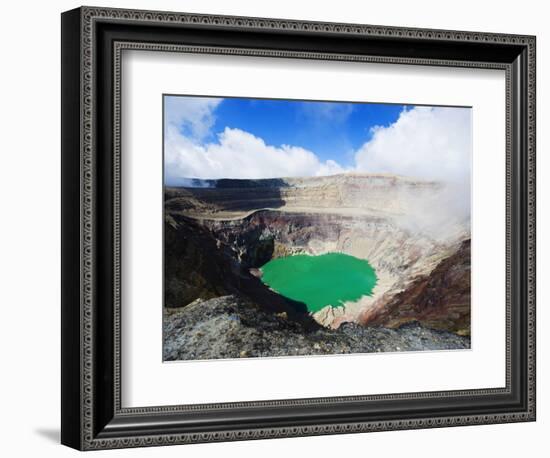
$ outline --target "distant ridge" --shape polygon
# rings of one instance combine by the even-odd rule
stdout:
[[[236,178],[207,179],[191,178],[184,178],[180,179],[181,184],[173,185],[168,185],[167,188],[217,188],[221,189],[246,188],[278,188],[298,186],[305,186],[319,184],[326,184],[359,180],[362,181],[366,180],[386,182],[397,182],[413,184],[429,184],[434,185],[438,182],[431,180],[427,180],[404,176],[385,173],[370,173],[349,172],[323,176],[299,177],[261,178],[256,179]]]

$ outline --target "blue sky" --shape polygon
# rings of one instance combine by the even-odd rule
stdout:
[[[389,104],[327,102],[183,96],[164,96],[164,164],[166,185],[184,184],[188,178],[214,179],[221,178],[268,178],[302,176],[318,176],[352,172],[369,173],[386,173],[438,180],[462,180],[469,176],[471,148],[471,108],[437,107]]]
[[[401,105],[350,103],[275,100],[235,98],[225,98],[218,106],[215,113],[215,121],[212,131],[212,136],[224,130],[225,127],[238,128],[263,139],[267,144],[275,146],[288,145],[295,145],[315,152],[321,161],[331,159],[344,166],[351,166],[354,160],[353,152],[372,137],[371,128],[375,126],[386,126],[396,121],[405,106]]]

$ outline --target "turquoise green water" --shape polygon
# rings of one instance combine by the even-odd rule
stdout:
[[[377,279],[374,269],[367,261],[348,255],[340,253],[330,253],[318,256],[297,255],[271,260],[262,267],[262,281],[272,289],[285,297],[304,303],[310,312],[315,312],[328,305],[335,307],[342,306],[345,301],[355,301],[365,295],[371,295]]]

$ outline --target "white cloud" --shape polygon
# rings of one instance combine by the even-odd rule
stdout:
[[[214,110],[223,99],[218,98],[198,97],[189,97],[169,96],[164,99],[165,123],[165,130],[173,130],[177,133],[185,132],[190,137],[196,140],[200,140],[208,135],[215,121]]]
[[[165,180],[167,184],[181,183],[184,178],[214,179],[221,178],[269,178],[299,176],[329,175],[345,171],[334,160],[323,162],[312,152],[300,147],[287,145],[275,146],[267,145],[262,139],[240,129],[227,127],[217,135],[216,140],[208,142],[204,140],[211,133],[215,120],[215,110],[223,99],[190,97],[183,99],[179,97],[166,97],[165,102]]]
[[[404,110],[396,122],[387,127],[374,127],[372,138],[356,152],[356,166],[358,170],[373,173],[389,173],[452,183],[466,183],[469,188],[471,142],[470,109],[438,107],[416,107],[409,110]]]
[[[166,180],[168,184],[177,182],[179,178],[185,177],[206,179],[227,178],[266,178],[327,175],[340,173],[345,170],[333,160],[321,162],[313,152],[300,147],[285,145],[278,147],[267,145],[262,139],[242,130],[226,127],[224,131],[218,134],[217,141],[204,144],[179,134],[176,129],[168,129],[165,138],[165,164]]]
[[[325,102],[302,102],[301,107],[301,113],[309,118],[313,121],[319,123],[325,123],[329,121],[333,123],[342,123],[346,121],[353,111],[353,104],[349,103],[337,103],[333,102],[329,103]]]
[[[315,153],[302,147],[287,145],[275,146],[266,144],[263,139],[243,130],[226,126],[214,139],[207,140],[215,121],[215,109],[223,99],[209,98],[187,98],[184,104],[174,96],[165,100],[165,176],[167,184],[175,184],[186,178],[212,179],[223,178],[266,178],[329,175],[353,170],[371,173],[389,173],[441,181],[458,190],[464,197],[465,202],[469,200],[470,158],[471,138],[469,109],[434,107],[416,107],[402,112],[397,121],[389,126],[373,128],[372,138],[355,152],[355,167],[346,169],[333,160],[321,161]],[[331,108],[326,115],[334,115]]]
[[[373,173],[388,173],[436,181],[443,185],[442,189],[434,195],[415,198],[412,194],[403,196],[403,200],[412,211],[407,212],[407,218],[401,222],[411,229],[429,230],[435,235],[444,233],[457,222],[469,221],[470,215],[471,127],[471,110],[464,108],[428,107],[416,107],[409,110],[404,110],[396,122],[387,127],[374,127],[372,139],[365,144],[356,152],[356,166],[358,170]]]

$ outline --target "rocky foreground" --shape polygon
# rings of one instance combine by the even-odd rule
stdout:
[[[343,323],[336,331],[317,325],[306,324],[290,319],[286,312],[272,313],[249,301],[234,295],[204,300],[198,300],[182,308],[166,309],[164,319],[164,344],[163,357],[165,361],[258,357],[265,357],[408,351],[470,349],[470,338],[449,332],[426,328],[417,322],[410,322],[394,329],[376,326],[365,327],[355,323]]]

